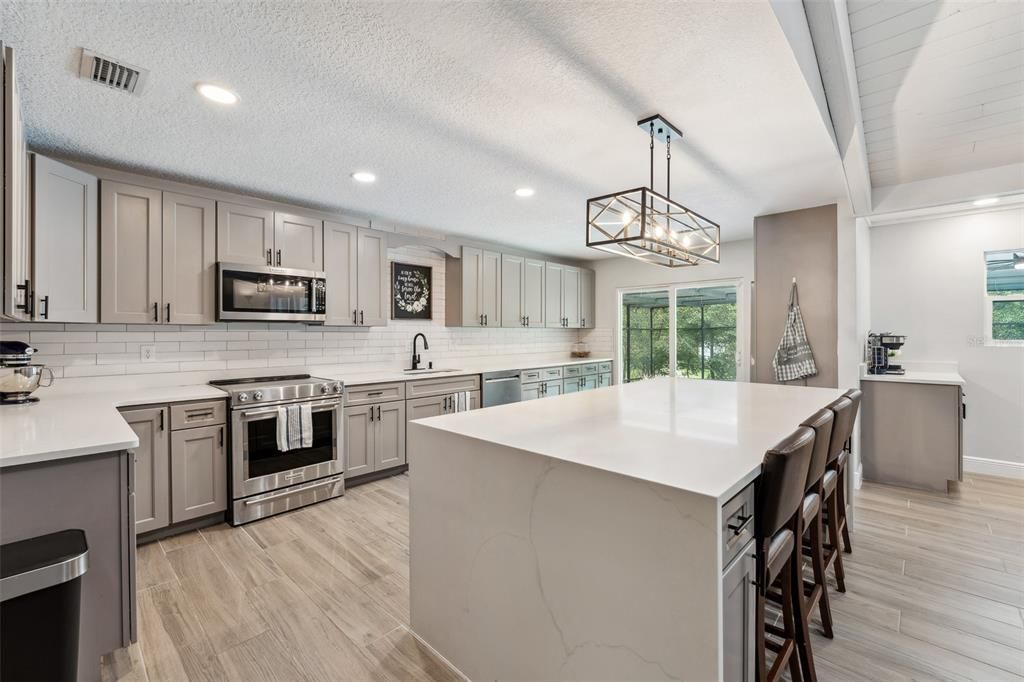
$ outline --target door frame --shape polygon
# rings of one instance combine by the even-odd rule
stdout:
[[[618,383],[625,383],[625,365],[622,354],[623,344],[623,296],[632,293],[650,293],[667,292],[670,300],[669,313],[669,370],[670,376],[676,377],[677,365],[677,358],[675,350],[677,345],[677,314],[675,301],[679,290],[723,286],[735,286],[737,291],[736,312],[736,341],[737,347],[736,382],[750,382],[750,326],[751,312],[749,283],[743,277],[726,278],[623,287],[616,288],[616,321],[615,344],[616,374]]]

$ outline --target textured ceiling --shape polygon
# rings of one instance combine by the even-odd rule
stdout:
[[[638,117],[658,111],[683,129],[685,142],[673,148],[673,196],[722,224],[725,240],[749,237],[753,215],[835,201],[842,188],[839,160],[768,2],[339,2],[202,2],[0,2],[0,36],[16,48],[30,144],[38,149],[302,203],[481,238],[567,256],[594,257],[583,245],[586,198],[647,183],[647,139],[634,127]],[[82,46],[151,70],[149,86],[140,98],[106,90],[75,77],[79,50]],[[242,102],[229,109],[199,99],[192,87],[200,80],[223,81],[238,92]],[[375,171],[377,184],[355,185],[348,175],[357,168]],[[522,185],[537,189],[528,201],[512,195]],[[659,158],[657,186],[664,182]]]
[[[851,0],[848,5],[872,185],[889,185],[988,168],[1024,161],[1024,2],[952,2],[945,0],[890,2],[875,0]]]

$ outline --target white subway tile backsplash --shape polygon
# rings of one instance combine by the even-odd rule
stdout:
[[[30,338],[32,343],[38,342],[43,343],[48,342],[57,343],[80,342],[93,342],[97,341],[97,332],[68,332],[61,330],[59,331],[31,331]],[[21,324],[11,324],[12,328],[21,328]]]
[[[111,353],[126,352],[125,343],[101,342],[96,343],[68,343],[64,345],[64,352],[67,354],[81,354],[90,353],[94,354],[101,353]]]
[[[154,342],[154,333],[149,331],[139,331],[133,326],[130,331],[106,332],[96,332],[96,340],[102,342]]]

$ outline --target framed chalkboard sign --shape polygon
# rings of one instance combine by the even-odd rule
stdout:
[[[431,319],[432,285],[432,267],[392,262],[392,319]]]

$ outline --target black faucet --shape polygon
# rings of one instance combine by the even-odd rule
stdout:
[[[415,370],[419,368],[420,358],[416,351],[417,344],[417,340],[422,337],[423,341],[423,350],[429,350],[429,345],[425,336],[423,333],[417,333],[414,337],[413,341],[412,360],[412,369]]]

